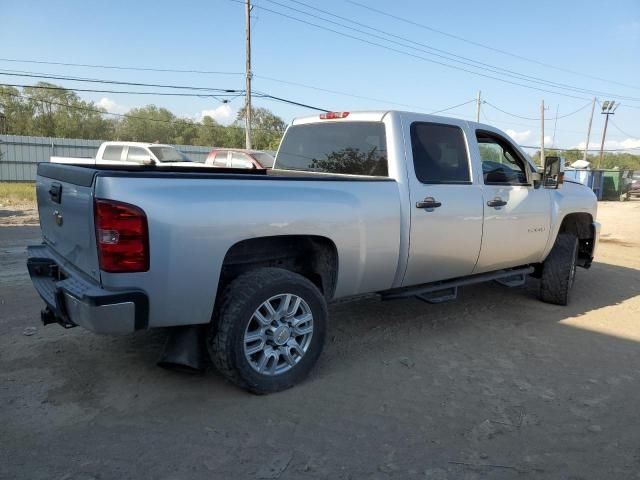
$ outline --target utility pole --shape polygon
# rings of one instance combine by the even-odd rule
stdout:
[[[600,168],[603,159],[604,153],[604,147],[607,129],[609,116],[614,114],[619,105],[614,101],[603,101],[601,113],[602,114],[606,115],[600,150],[600,154],[597,166],[597,168]]]
[[[541,143],[540,158],[541,166],[544,172],[545,160],[545,153],[544,144],[545,132],[544,115],[545,113],[544,100],[542,100],[541,105]]]
[[[592,104],[591,116],[589,121],[586,142],[583,159],[585,161],[587,161],[588,150],[589,146],[590,136],[592,125],[593,116],[595,107],[596,99],[596,97],[594,97]]]
[[[553,148],[555,144],[555,139],[557,123],[558,118],[559,104],[557,104],[556,113],[554,123],[554,128],[552,138],[551,147]]]
[[[252,136],[252,122],[251,95],[251,80],[252,76],[251,69],[251,20],[250,16],[251,10],[251,0],[245,0],[245,23],[246,45],[246,91],[245,114],[245,141],[246,149],[252,149],[252,144],[251,140]]]
[[[476,122],[479,122],[480,120],[481,99],[481,91],[479,90],[477,94],[477,107],[476,118]]]

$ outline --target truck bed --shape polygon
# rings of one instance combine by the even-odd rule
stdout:
[[[214,179],[259,180],[296,180],[335,181],[394,182],[392,178],[339,174],[330,174],[317,172],[271,169],[259,169],[251,170],[239,168],[216,168],[204,169],[200,167],[177,166],[160,168],[152,166],[73,164],[42,163],[38,164],[38,175],[84,186],[90,186],[96,176],[107,177],[126,177],[147,178],[151,177],[168,178]]]
[[[398,286],[406,261],[401,244],[401,212],[399,184],[390,178],[277,170],[215,169],[180,167],[115,166],[57,164],[41,163],[38,169],[37,190],[41,224],[45,245],[58,265],[68,265],[107,291],[128,291],[134,287],[149,296],[149,327],[201,323],[207,323],[211,316],[224,260],[230,250],[242,242],[262,238],[287,237],[324,238],[333,243],[340,264],[333,296],[339,298]],[[148,271],[137,273],[108,273],[98,268],[94,213],[95,199],[113,200],[138,207],[146,216],[148,224],[150,267]]]

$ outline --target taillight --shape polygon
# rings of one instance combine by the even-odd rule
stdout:
[[[100,269],[106,272],[115,273],[122,273],[143,272],[149,270],[149,249],[147,220],[144,212],[136,206],[111,200],[96,199],[94,204],[96,235]]]
[[[346,118],[349,114],[349,112],[328,112],[326,113],[320,114],[320,119],[335,119]]]

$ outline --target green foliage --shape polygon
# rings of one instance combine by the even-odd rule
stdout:
[[[326,159],[313,159],[311,163],[311,168],[322,172],[343,173],[361,175],[385,176],[388,174],[387,169],[387,164],[384,157],[377,151],[377,147],[373,147],[370,151],[365,152],[355,148],[348,147],[348,148],[328,154]]]
[[[101,109],[92,102],[82,101],[73,91],[54,89],[50,90],[39,88],[25,87],[22,93],[26,96],[21,96],[18,89],[11,87],[0,87],[0,109],[6,117],[7,133],[11,134],[58,137],[91,138],[102,138],[114,136],[114,123],[102,116]],[[54,85],[39,81],[38,86],[59,88]]]
[[[252,148],[260,150],[276,150],[278,146],[286,128],[286,124],[281,118],[264,108],[253,108],[252,113],[251,124],[253,129],[252,134]],[[239,111],[235,124],[238,126],[244,125],[246,107]]]
[[[133,109],[125,116],[113,119],[104,115],[105,110],[90,102],[83,101],[74,92],[48,83],[40,82],[38,87],[52,87],[52,89],[26,87],[21,91],[12,87],[0,87],[0,112],[6,116],[7,134],[107,140],[124,140],[167,143],[172,144],[241,148],[245,146],[244,109],[239,113],[235,123],[229,127],[221,125],[207,115],[199,122],[177,117],[167,109],[152,105]],[[276,150],[286,126],[282,119],[265,108],[252,109],[253,148]]]
[[[622,170],[640,170],[640,155],[636,155],[624,152],[605,152],[603,156],[602,162],[598,162],[600,157],[599,153],[588,154],[587,159],[590,163],[591,168],[596,168],[609,169],[618,168]],[[545,156],[559,156],[564,157],[567,165],[569,165],[577,160],[583,159],[584,155],[584,151],[575,149],[562,151],[553,149],[545,149]],[[532,157],[537,166],[540,164],[540,153],[538,150]]]

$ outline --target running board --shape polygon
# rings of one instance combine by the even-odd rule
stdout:
[[[527,275],[522,273],[511,276],[503,278],[495,279],[496,282],[504,286],[512,288],[513,287],[519,287],[525,284]]]
[[[534,267],[528,266],[519,268],[501,270],[497,271],[473,275],[466,277],[403,288],[395,289],[380,293],[382,300],[390,300],[411,297],[416,297],[424,301],[431,303],[439,303],[457,298],[457,289],[463,286],[495,280],[501,280],[506,286],[515,286],[522,285],[526,280],[526,276],[534,272]]]

